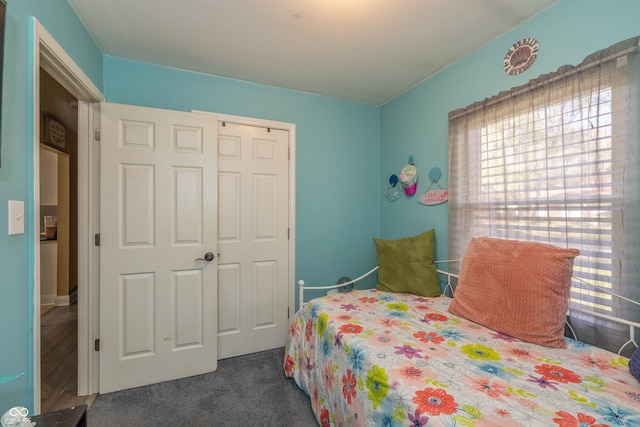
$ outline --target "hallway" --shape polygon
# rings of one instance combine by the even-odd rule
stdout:
[[[66,306],[56,306],[49,309],[41,316],[41,413],[52,411],[82,404],[90,404],[96,396],[77,396],[77,303]]]

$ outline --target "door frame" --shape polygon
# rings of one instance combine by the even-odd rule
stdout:
[[[34,414],[40,413],[41,399],[41,380],[40,361],[41,357],[40,322],[40,258],[39,235],[39,224],[40,210],[39,206],[40,192],[39,184],[40,106],[40,66],[44,69],[57,81],[78,99],[78,359],[78,395],[94,394],[97,389],[97,353],[90,350],[95,331],[98,325],[95,316],[95,304],[98,300],[95,259],[98,255],[92,236],[97,228],[96,216],[98,207],[96,197],[95,156],[93,140],[93,103],[98,103],[105,100],[105,96],[36,18],[30,17],[30,26],[33,37],[32,77],[33,97],[33,191],[34,221],[32,225],[34,282],[33,300],[34,344],[33,356],[34,382]]]
[[[94,143],[93,133],[95,126],[94,121],[98,120],[96,104],[107,100],[101,91],[35,17],[30,17],[30,31],[33,35],[32,79],[33,97],[32,127],[33,145],[33,197],[34,215],[32,227],[33,237],[33,311],[34,337],[33,360],[34,414],[40,413],[41,387],[40,359],[41,355],[40,324],[40,259],[39,236],[39,207],[40,190],[39,186],[40,86],[40,66],[79,100],[78,105],[78,391],[79,395],[95,394],[98,390],[99,354],[92,350],[92,342],[99,332],[98,316],[99,304],[99,250],[93,243],[93,235],[99,231],[99,182],[96,174],[99,169],[99,150]],[[296,125],[291,123],[222,114],[217,114],[219,121],[287,130],[289,134],[289,273],[289,310],[295,307],[295,259],[296,225],[295,217],[296,195]],[[203,111],[193,111],[201,113],[212,113]]]
[[[288,195],[289,205],[288,209],[289,227],[288,250],[288,277],[289,281],[288,290],[288,319],[295,313],[296,293],[295,273],[296,223],[296,184],[296,125],[293,123],[254,118],[242,116],[215,113],[206,111],[196,110],[191,111],[204,114],[213,114],[217,115],[219,123],[224,122],[236,124],[284,130],[288,131],[289,135],[289,152],[288,171],[289,175],[288,190]]]

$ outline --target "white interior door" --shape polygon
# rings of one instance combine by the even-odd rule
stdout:
[[[217,187],[216,183],[217,121],[216,116],[104,103],[101,107],[101,176],[100,347],[100,393],[104,393],[214,371],[217,367],[217,276],[216,261],[197,260],[209,252],[217,254]]]
[[[286,344],[288,328],[288,287],[291,282],[288,277],[289,177],[288,167],[289,131],[229,123],[219,123],[218,128],[218,183],[219,201],[218,224],[219,230],[218,250],[220,254],[218,262],[219,305],[218,328],[218,354],[220,359],[280,347]]]

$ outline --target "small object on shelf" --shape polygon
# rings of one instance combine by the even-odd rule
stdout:
[[[44,235],[45,239],[57,239],[57,217],[53,216],[44,216]]]

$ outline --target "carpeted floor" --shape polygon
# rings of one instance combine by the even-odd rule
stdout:
[[[276,427],[318,427],[311,409],[309,398],[300,390],[292,379],[285,377],[283,370],[284,348],[219,361],[217,372],[98,396],[88,411],[88,425],[92,427],[148,426],[159,427],[259,426]]]

